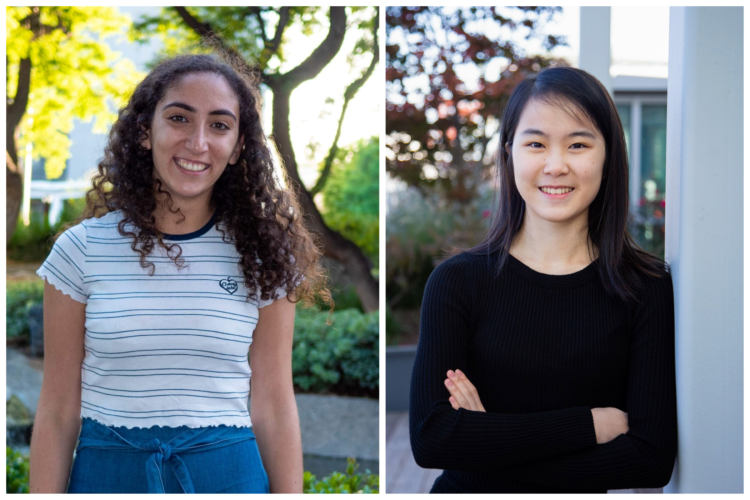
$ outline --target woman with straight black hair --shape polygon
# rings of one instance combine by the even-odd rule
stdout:
[[[670,480],[677,449],[677,424],[674,350],[674,303],[671,277],[667,263],[640,249],[627,232],[628,200],[628,163],[623,129],[613,101],[601,83],[583,70],[562,67],[547,69],[517,85],[509,100],[501,127],[498,165],[499,197],[490,230],[480,245],[455,255],[437,267],[428,281],[423,301],[419,344],[412,376],[410,415],[411,448],[421,467],[446,469],[432,487],[432,492],[605,492],[611,489],[664,487]]]

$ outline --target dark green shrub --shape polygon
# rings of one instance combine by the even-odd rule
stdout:
[[[331,314],[331,325],[327,324],[328,312],[300,307],[297,311],[297,317],[295,323],[294,346],[292,357],[294,383],[305,391],[324,392],[365,393],[376,397],[379,384],[379,329],[377,312],[364,314],[355,309],[336,311]]]
[[[29,493],[29,458],[21,453],[6,446],[6,493]]]
[[[379,491],[379,476],[370,473],[369,469],[363,474],[355,473],[359,466],[354,458],[347,458],[348,465],[345,473],[335,472],[321,480],[317,480],[316,476],[307,471],[304,472],[303,485],[303,493],[373,493],[377,494]]]
[[[39,212],[32,212],[29,226],[25,226],[19,218],[16,229],[7,247],[7,257],[13,260],[24,262],[39,262],[45,260],[53,245],[53,236],[68,222],[75,220],[85,208],[85,198],[64,200],[60,219],[57,224],[51,226],[45,213]]]
[[[42,303],[43,298],[44,282],[40,279],[32,281],[17,281],[19,282],[8,281],[6,285],[6,334],[8,339],[15,338],[24,337],[28,339],[30,334],[27,317],[29,309],[35,304]]]

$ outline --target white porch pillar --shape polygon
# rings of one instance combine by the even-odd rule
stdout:
[[[610,74],[611,57],[610,50],[610,7],[580,7],[580,36],[579,69],[585,70],[600,80],[612,97],[613,95],[613,80]]]
[[[672,479],[665,492],[688,493],[743,493],[743,101],[743,7],[670,7],[667,145],[666,215],[666,260],[671,264],[675,295],[677,386],[679,429],[679,453]]]

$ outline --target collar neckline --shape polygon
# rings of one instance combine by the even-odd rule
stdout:
[[[195,231],[190,233],[177,235],[165,233],[163,233],[163,239],[166,240],[179,241],[183,241],[192,239],[200,237],[206,233],[214,226],[216,217],[216,212],[215,210],[209,221],[201,228]]]
[[[542,285],[555,287],[558,286],[566,286],[579,285],[587,282],[597,275],[597,270],[598,258],[582,269],[571,274],[559,275],[553,275],[541,273],[531,268],[519,260],[508,252],[508,262],[511,268],[518,274],[532,281]]]

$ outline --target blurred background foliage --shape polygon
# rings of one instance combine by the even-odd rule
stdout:
[[[418,340],[419,314],[424,286],[433,268],[454,251],[476,245],[489,226],[494,197],[492,169],[502,106],[518,82],[546,67],[569,65],[566,61],[550,56],[549,51],[555,46],[566,43],[564,37],[544,34],[542,27],[561,11],[560,7],[388,7],[386,18],[386,134],[388,183],[386,226],[386,340],[388,344],[413,344]],[[542,54],[528,54],[526,41],[537,39],[545,50]]]
[[[548,32],[548,26],[562,11],[562,7],[388,7],[386,14],[386,167],[388,173],[386,227],[386,343],[391,344],[415,344],[418,339],[420,307],[425,284],[434,267],[456,251],[476,245],[485,234],[495,205],[494,172],[500,122],[504,105],[517,84],[525,78],[549,67],[570,65],[567,61],[553,56],[552,49],[567,44],[564,36]],[[657,256],[664,257],[664,207],[663,184],[654,184],[654,189],[630,213],[629,230],[640,246]],[[653,150],[654,161],[660,161],[659,151]]]

